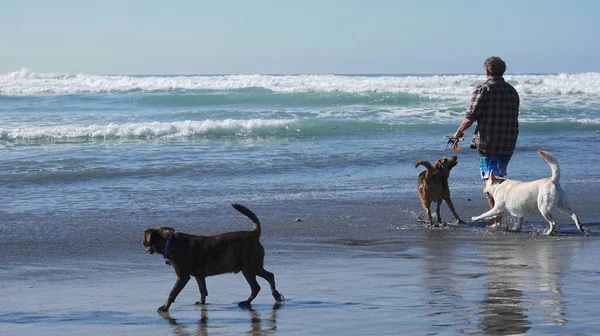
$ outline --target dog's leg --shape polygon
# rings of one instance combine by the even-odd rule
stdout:
[[[277,302],[279,302],[284,301],[284,297],[277,291],[275,283],[275,278],[273,273],[267,271],[263,268],[261,268],[257,274],[259,276],[263,278],[269,283],[272,293],[273,296]]]
[[[428,224],[429,226],[433,226],[433,222],[431,214],[430,205],[431,207],[431,202],[422,202],[422,206],[427,216]]]
[[[251,303],[251,302],[258,294],[261,288],[260,287],[256,279],[256,274],[254,271],[250,271],[246,269],[243,269],[242,272],[244,276],[249,284],[251,288],[251,294],[247,300],[243,301],[238,304],[241,307],[249,307]]]
[[[205,278],[204,276],[197,276],[195,277],[198,284],[199,289],[201,296],[201,300],[195,303],[196,305],[205,304],[206,296],[208,296],[208,295]]]
[[[548,209],[540,206],[538,208],[542,216],[548,221],[549,225],[549,226],[548,230],[544,232],[544,235],[553,235],[557,224],[553,217],[550,213]]]
[[[499,207],[495,207],[490,210],[478,216],[472,217],[471,220],[474,221],[478,221],[484,219],[490,219],[498,216],[502,214],[502,212]]]
[[[431,213],[431,211],[429,208],[426,210],[428,221],[429,226],[434,226],[434,224]]]
[[[464,221],[461,220],[458,215],[450,198],[448,197],[449,198],[445,199],[446,202],[453,215],[458,222],[460,224],[464,224]]]
[[[440,199],[436,204],[436,209],[437,225],[443,225],[441,215],[440,213],[442,201]]]
[[[171,291],[167,300],[164,304],[157,309],[158,312],[167,312],[170,306],[175,300],[178,295],[185,286],[191,277],[188,275],[186,276],[178,276],[175,284]]]
[[[571,212],[570,216],[574,222],[577,228],[580,232],[585,233],[586,227],[581,224],[577,214],[571,211],[570,212]],[[565,212],[567,214],[569,214],[569,212]]]
[[[518,217],[517,220],[517,222],[510,231],[516,232],[520,232],[522,227],[522,222],[523,224],[524,217]]]
[[[566,196],[562,190],[560,190],[561,194],[561,198],[559,201],[557,205],[558,210],[563,213],[571,217],[575,224],[577,228],[580,232],[585,233],[585,229],[586,229],[580,222],[578,216],[573,212],[568,203],[568,198],[567,200]]]

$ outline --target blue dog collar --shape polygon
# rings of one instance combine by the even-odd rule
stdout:
[[[166,263],[167,265],[171,265],[171,263],[168,259],[168,249],[171,243],[174,233],[171,233],[167,236],[165,246],[163,253],[164,260],[165,259],[167,259]]]

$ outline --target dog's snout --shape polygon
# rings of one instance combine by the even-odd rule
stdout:
[[[451,157],[455,160],[457,160],[457,156],[453,156]]]

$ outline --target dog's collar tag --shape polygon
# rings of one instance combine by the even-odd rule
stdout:
[[[165,263],[168,265],[171,265],[171,263],[169,259],[168,258],[168,249],[172,239],[174,235],[174,233],[171,233],[167,236],[165,246],[163,253],[164,260],[165,259],[166,259]]]

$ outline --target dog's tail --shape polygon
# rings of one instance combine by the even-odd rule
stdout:
[[[419,160],[415,162],[415,168],[416,168],[420,165],[424,166],[427,169],[425,177],[427,180],[434,172],[434,168],[431,164],[431,163],[425,160]]]
[[[542,150],[538,150],[538,154],[548,163],[551,169],[552,175],[550,179],[554,184],[558,184],[560,177],[560,168],[558,162],[554,157],[554,156],[547,152]]]
[[[259,220],[257,216],[250,210],[244,206],[240,204],[232,204],[233,207],[239,212],[243,214],[249,218],[254,224],[254,231],[260,234],[261,230],[261,225]]]

